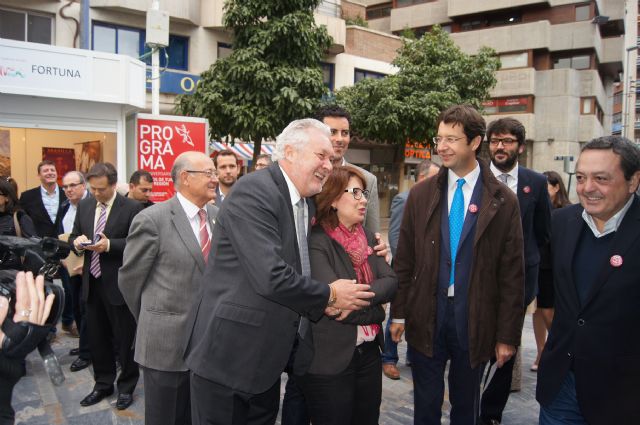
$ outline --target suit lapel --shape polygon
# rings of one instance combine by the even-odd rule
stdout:
[[[93,238],[94,235],[95,217],[97,205],[97,201],[93,198],[90,199],[92,200],[87,202],[89,206],[86,212],[86,218],[88,221],[89,226],[88,227],[90,230],[89,234],[85,235],[89,238]]]
[[[174,196],[169,201],[171,204],[172,221],[180,238],[196,262],[201,272],[204,271],[205,266],[204,259],[202,252],[187,216],[178,199]]]
[[[104,234],[108,237],[111,232],[111,230],[116,224],[119,220],[119,216],[121,215],[123,209],[122,207],[123,201],[123,197],[117,193],[110,210],[106,221],[104,230]]]
[[[565,252],[567,255],[562,257],[568,260],[556,267],[564,267],[568,268],[563,275],[567,277],[568,282],[557,283],[560,284],[566,284],[576,307],[581,305],[573,275],[572,267],[576,249],[583,228],[584,222],[581,216],[582,208],[577,208],[577,214],[569,219],[566,224],[566,228],[562,238],[564,242],[561,246],[561,252]]]
[[[640,236],[640,227],[638,222],[640,219],[640,201],[634,194],[634,200],[615,234],[612,244],[611,250],[608,256],[618,255],[623,258],[623,262],[622,267],[624,267],[624,259],[627,258],[626,262],[632,260],[624,256],[631,246]],[[590,289],[584,304],[583,308],[585,308],[597,294],[609,278],[614,269],[608,262],[600,274],[597,280]]]
[[[477,211],[475,212],[467,211],[463,226],[462,233],[458,245],[458,250],[460,248],[469,234],[474,225],[477,221],[478,216]],[[470,205],[478,205],[482,206],[481,202],[482,200],[482,192],[483,184],[481,178],[478,178],[477,182],[474,188],[470,201]]]
[[[288,227],[293,229],[293,234],[297,236],[294,216],[293,207],[291,203],[291,198],[287,183],[278,163],[277,162],[268,167],[274,181],[277,186],[280,193],[284,200],[285,206],[286,204],[287,215],[289,223],[284,223],[283,229]],[[296,261],[296,270],[301,274],[301,266],[300,251],[297,240],[294,236]],[[311,217],[310,212],[308,217]],[[307,232],[308,235],[311,232]]]

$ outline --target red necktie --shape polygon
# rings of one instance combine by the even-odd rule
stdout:
[[[200,209],[198,213],[200,220],[200,228],[199,232],[200,238],[200,242],[201,250],[206,264],[208,259],[211,246],[209,235],[206,224],[207,220],[207,214],[204,209]]]

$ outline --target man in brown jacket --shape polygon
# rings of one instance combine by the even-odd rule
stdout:
[[[440,424],[444,390],[444,373],[447,360],[451,362],[449,370],[449,393],[452,425],[475,424],[478,417],[480,383],[485,364],[495,354],[499,368],[512,357],[520,340],[523,317],[524,275],[523,239],[517,197],[494,177],[488,166],[476,159],[485,131],[485,122],[477,111],[470,106],[456,105],[446,110],[439,116],[437,137],[433,138],[444,166],[436,177],[416,185],[410,192],[403,217],[396,256],[394,260],[399,286],[391,311],[392,320],[391,335],[398,342],[406,327],[414,384],[415,424]]]

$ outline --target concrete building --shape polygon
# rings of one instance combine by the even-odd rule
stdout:
[[[614,95],[621,85],[621,77],[628,62],[635,73],[638,0],[485,0],[481,1],[459,0],[359,0],[365,4],[369,27],[384,32],[399,34],[409,27],[419,36],[437,24],[450,33],[453,39],[464,52],[472,54],[482,46],[492,47],[500,56],[502,67],[497,76],[498,82],[484,106],[487,121],[506,115],[513,115],[525,124],[529,141],[524,160],[528,166],[540,171],[551,169],[563,171],[563,162],[555,158],[568,155],[576,157],[582,144],[595,137],[608,134],[618,127],[623,115],[618,94],[618,105],[614,111]],[[629,52],[626,46],[634,46]]]

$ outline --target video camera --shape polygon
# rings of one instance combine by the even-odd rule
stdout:
[[[5,340],[2,346],[2,353],[8,357],[23,358],[37,346],[39,352],[44,362],[45,368],[54,384],[59,385],[64,381],[64,376],[47,338],[51,329],[55,326],[60,319],[64,306],[64,290],[52,282],[61,265],[60,260],[66,258],[70,251],[70,247],[67,243],[54,238],[26,238],[4,235],[0,235],[0,294],[10,299],[9,312],[5,320],[2,324],[2,329],[6,336]],[[16,289],[15,282],[16,274],[20,271],[32,271],[34,276],[43,275],[45,279],[45,297],[50,294],[54,294],[55,298],[49,317],[43,326],[34,325],[27,322],[14,323]]]

